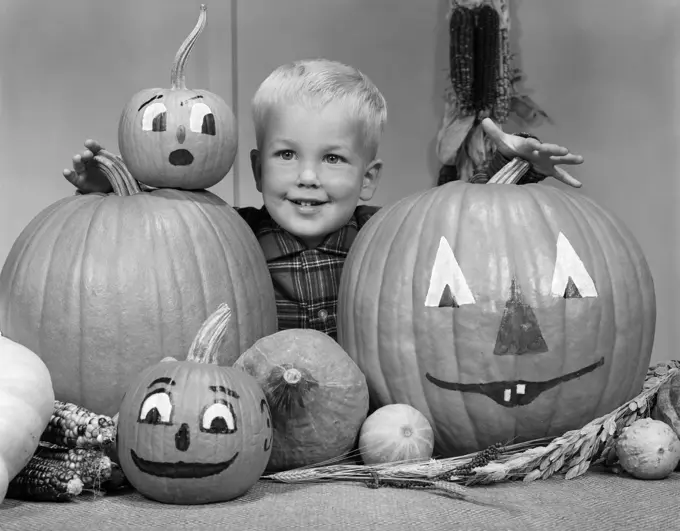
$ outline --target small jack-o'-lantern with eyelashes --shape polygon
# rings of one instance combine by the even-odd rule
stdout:
[[[496,443],[561,435],[611,411],[639,392],[650,361],[655,325],[655,294],[650,270],[635,238],[619,220],[583,195],[548,185],[476,184],[453,182],[410,197],[382,209],[359,234],[345,262],[338,300],[339,342],[365,373],[374,408],[393,403],[406,403],[424,413],[434,428],[436,454],[451,456],[477,451]]]
[[[227,501],[243,494],[256,482],[265,469],[271,453],[272,425],[269,408],[262,390],[255,379],[240,369],[216,366],[215,358],[231,312],[226,305],[222,305],[208,319],[199,332],[186,361],[179,361],[169,358],[141,372],[124,396],[119,413],[117,451],[122,469],[129,481],[140,493],[154,500],[166,503],[193,504]]]
[[[123,159],[133,177],[142,183],[155,188],[202,189],[211,187],[223,179],[230,170],[236,156],[237,144],[236,122],[232,111],[222,98],[206,90],[186,88],[184,71],[187,58],[206,23],[206,8],[202,4],[198,23],[177,52],[171,75],[172,86],[168,89],[156,88],[141,90],[131,98],[121,115],[118,132],[119,148]]]

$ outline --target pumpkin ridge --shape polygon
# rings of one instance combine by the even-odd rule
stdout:
[[[607,272],[604,276],[608,279],[609,289],[612,294],[612,309],[602,309],[598,315],[597,329],[601,330],[597,337],[595,351],[599,351],[602,341],[606,339],[602,337],[601,323],[604,311],[609,310],[612,316],[612,330],[617,330],[617,291],[614,286],[611,273],[612,269],[606,253],[601,250],[602,242],[598,250],[584,234],[585,230],[583,226],[585,219],[590,219],[590,222],[585,222],[588,228],[596,234],[597,241],[607,242],[608,238],[603,237],[607,232],[603,226],[601,216],[595,219],[591,214],[593,210],[601,215],[604,211],[594,203],[589,204],[589,208],[582,204],[570,193],[566,193],[561,201],[570,205],[564,209],[572,215],[572,226],[578,227],[580,239],[585,243],[587,255],[594,257],[601,253],[602,259],[602,267]],[[594,418],[598,413],[601,404],[612,384],[612,378],[616,372],[616,364],[618,356],[612,355],[606,364],[606,374],[604,382],[600,384],[602,389],[596,400],[592,402],[591,416]],[[615,333],[613,353],[619,351],[621,338]],[[620,380],[612,385],[617,386],[625,385]],[[607,229],[611,230],[611,224]],[[600,286],[599,292],[603,291]],[[578,212],[578,216],[573,213]]]
[[[211,229],[215,241],[219,243],[219,238],[217,237],[214,223],[201,211],[199,202],[191,202],[188,209],[177,209],[177,218],[179,222],[184,228],[187,234],[191,235],[192,247],[193,252],[189,253],[190,257],[184,257],[191,259],[195,267],[192,270],[199,271],[205,270],[200,266],[202,265],[199,259],[199,254],[201,247],[194,239],[193,228],[197,225],[186,220],[186,216],[193,212],[195,207],[200,211],[204,220]],[[200,284],[201,299],[205,308],[209,308],[205,285],[205,278]],[[230,277],[224,280],[228,286],[232,286]],[[234,292],[229,294],[230,300],[234,300]],[[229,267],[225,276],[229,276]],[[200,242],[206,246],[208,242]],[[210,247],[215,244],[212,241]],[[193,291],[198,292],[198,289]]]
[[[23,239],[21,247],[17,252],[17,257],[11,269],[7,269],[4,265],[0,272],[0,311],[5,305],[4,314],[5,327],[9,327],[12,318],[11,313],[12,307],[9,303],[14,297],[15,290],[22,286],[24,282],[17,282],[16,275],[27,251],[31,249],[36,239],[44,235],[44,231],[52,226],[48,223],[54,215],[58,214],[60,206],[74,200],[70,197],[61,200],[52,205],[52,207],[43,212],[43,215],[35,218],[29,223],[29,227],[33,229],[30,233],[26,233],[24,238],[21,234],[19,238]],[[13,248],[7,258],[6,263],[8,263],[13,253]],[[7,293],[3,287],[9,285]],[[2,322],[0,322],[0,332],[2,328]],[[3,300],[7,302],[3,305]],[[0,319],[4,316],[0,314]]]
[[[540,235],[533,233],[518,231],[524,237],[522,247],[529,253],[532,247],[531,239],[543,236],[549,241],[556,242],[560,231],[546,214],[544,208],[546,197],[560,199],[553,195],[547,186],[535,184],[525,184],[523,190],[527,192],[528,203],[527,207],[534,209],[534,214],[538,220],[530,226],[532,230],[542,230]],[[554,338],[551,342],[546,341],[549,350],[545,353],[550,361],[555,358],[557,352],[563,348],[563,343],[555,344]],[[564,355],[561,360],[560,368],[554,372],[562,376],[567,374],[565,367],[568,356]],[[562,317],[560,331],[563,335],[566,330],[566,307],[560,312]],[[555,417],[555,411],[546,415],[546,431],[549,430]],[[557,385],[552,387],[554,393],[560,396],[565,385]],[[525,274],[525,278],[536,278],[538,272],[534,270]],[[517,416],[515,416],[515,424],[514,435],[518,437]],[[531,264],[532,260],[526,260],[523,256],[521,262]],[[538,305],[538,301],[534,300],[532,306]],[[539,315],[535,316],[540,327]],[[573,370],[577,371],[583,368],[580,366]],[[559,398],[552,403],[559,404]],[[550,263],[554,264],[555,260],[551,258]],[[543,322],[544,326],[550,324]],[[516,376],[519,371],[515,370]]]
[[[82,311],[83,301],[83,286],[82,275],[74,274],[72,278],[79,279],[78,286],[78,304],[81,309],[79,313],[79,323],[81,332],[78,348],[79,353],[78,360],[78,372],[77,376],[74,380],[78,388],[77,396],[83,396],[83,374],[85,374],[85,362],[84,357],[86,337],[85,332],[88,329],[85,323],[85,313]],[[84,268],[85,257],[89,256],[89,249],[93,240],[93,229],[96,220],[103,216],[102,212],[105,201],[100,200],[93,204],[91,216],[92,221],[88,226],[82,239],[80,254],[77,261],[80,273]],[[43,309],[41,315],[45,314]]]
[[[461,226],[465,210],[463,207],[469,199],[469,197],[477,190],[468,186],[464,185],[462,191],[459,195],[460,199],[457,204],[455,225],[451,222],[449,225]],[[474,434],[476,447],[480,445],[477,435],[479,431],[473,420],[468,402],[469,398],[465,394],[461,394],[460,399],[461,404],[464,411],[464,415],[467,420],[466,424],[472,428],[466,432]],[[450,355],[455,359],[456,369],[459,376],[466,372],[461,365],[461,360],[462,356],[458,357],[458,350],[456,346],[457,328],[457,324],[456,319],[452,319],[453,325],[452,331],[453,333],[453,351]],[[439,438],[438,427],[440,423],[435,421],[432,426],[437,441]],[[455,231],[456,240],[452,245],[455,254],[455,248],[457,245],[460,231]],[[421,371],[421,380],[425,376],[423,371]],[[487,190],[482,189],[478,189],[483,193]]]
[[[550,228],[551,241],[556,241],[561,231],[555,220],[546,214],[545,205],[548,199],[559,205],[563,216],[570,218],[570,225],[578,234],[578,239],[585,244],[587,253],[593,257],[598,250],[591,246],[582,224],[587,216],[575,215],[571,208],[578,210],[577,202],[569,191],[560,194],[553,188],[538,184],[531,184],[532,196],[538,205],[542,216],[542,224]],[[549,415],[546,424],[546,433],[552,429],[553,421],[557,418],[555,410],[561,402],[566,388],[562,385],[556,387],[557,398],[553,402],[552,414]],[[561,333],[566,336],[567,326],[567,302],[565,302],[562,315]],[[566,351],[561,362],[560,374],[567,374],[565,366],[569,358]],[[593,351],[598,352],[601,338],[599,333]],[[574,232],[570,232],[570,237],[573,241],[575,236]],[[566,343],[559,347],[567,349]],[[596,329],[599,330],[600,321],[598,321]],[[598,314],[601,321],[602,312]],[[556,262],[557,254],[552,262]],[[594,408],[599,407],[594,402]],[[588,214],[581,211],[580,214]],[[593,418],[595,409],[593,409]]]
[[[421,226],[418,240],[423,241],[422,235],[427,225],[427,213],[432,211],[436,208],[441,208],[442,203],[446,203],[446,210],[447,214],[454,212],[457,220],[461,219],[462,213],[460,207],[468,190],[464,190],[461,198],[455,205],[451,204],[450,198],[448,194],[442,193],[446,190],[438,190],[434,188],[430,196],[432,200],[423,207],[417,202],[421,212]],[[435,416],[427,398],[432,393],[428,393],[429,384],[426,377],[427,372],[423,366],[421,358],[418,354],[417,349],[414,344],[415,363],[418,370],[419,376],[420,391],[425,398],[422,405],[418,404],[418,409],[426,418],[434,420]],[[450,356],[455,359],[457,373],[460,374],[461,368],[456,353],[455,330],[454,328]],[[438,440],[441,430],[440,426],[447,423],[432,422],[431,424]],[[412,282],[412,306],[416,307],[416,287],[414,282]],[[414,319],[411,324],[413,337],[418,337],[417,324]],[[429,224],[434,225],[433,230],[437,230],[437,221],[433,219]],[[428,337],[428,347],[434,352],[434,346]],[[452,242],[451,246],[455,253],[456,242]],[[418,256],[416,256],[413,266],[415,268],[418,261]],[[453,186],[459,186],[458,182]]]
[[[42,284],[38,290],[41,295],[40,310],[39,317],[35,333],[39,339],[38,344],[40,352],[44,352],[44,343],[45,339],[41,332],[44,328],[44,322],[46,314],[45,308],[49,301],[45,294],[46,294],[49,284],[50,273],[53,269],[53,263],[55,255],[55,248],[57,248],[59,241],[63,236],[62,234],[57,238],[53,239],[47,252],[48,258],[41,272]],[[82,211],[78,207],[77,201],[71,201],[72,210],[63,217],[60,226],[60,230],[63,230],[73,218],[77,216]],[[78,387],[82,390],[82,382],[78,381]],[[53,230],[54,225],[50,224],[50,229]],[[70,204],[66,203],[67,207]]]
[[[379,319],[379,315],[383,310],[382,300],[384,293],[384,289],[383,285],[384,279],[385,265],[390,259],[394,259],[394,249],[399,233],[404,231],[402,229],[405,223],[413,214],[418,201],[416,200],[411,204],[400,222],[395,228],[395,236],[391,241],[384,253],[384,258],[380,258],[377,267],[380,272],[375,284],[379,286],[378,291],[378,299],[375,307],[377,312],[372,316],[377,322]],[[387,383],[387,379],[383,376],[383,386],[387,393],[391,402],[398,401],[393,395],[392,391]],[[384,374],[383,371],[385,364],[385,359],[380,359],[380,355],[378,356],[379,362],[380,374]],[[373,255],[376,252],[377,246],[373,247]],[[377,348],[377,345],[372,345],[368,348]],[[395,310],[399,311],[398,306]]]
[[[534,223],[530,224],[531,230],[526,232],[518,231],[522,240],[522,247],[529,256],[531,252],[533,247],[531,240],[537,238],[545,238],[552,242],[556,242],[560,229],[550,219],[543,208],[546,203],[546,196],[561,203],[560,196],[553,194],[551,188],[538,184],[527,184],[525,189],[528,200],[527,208],[531,208],[536,219]],[[551,429],[553,421],[556,417],[555,406],[560,403],[564,388],[564,383],[572,380],[570,379],[552,387],[553,392],[557,397],[553,402],[554,406],[551,414],[545,415],[546,433]],[[546,383],[556,381],[570,373],[579,372],[584,368],[583,364],[567,372],[566,365],[569,358],[566,353],[561,359],[559,370],[555,371],[557,376],[548,380],[542,380]],[[530,279],[541,278],[538,265],[530,257],[526,258],[522,256],[520,262],[533,269],[527,272],[525,277]],[[545,339],[548,349],[545,354],[549,360],[553,360],[559,351],[566,347],[563,341],[556,345],[554,340]],[[562,335],[566,335],[567,325],[566,319],[567,315],[566,304],[560,311],[562,317],[560,331]],[[517,421],[519,417],[515,416],[515,424],[514,435],[518,437]],[[540,295],[539,300],[533,299],[532,304],[533,309],[539,305]],[[539,315],[536,315],[538,326],[542,326]],[[534,233],[535,229],[541,232],[538,234]],[[554,264],[556,260],[549,261]],[[523,222],[528,221],[524,217]],[[536,285],[537,290],[541,287]],[[515,371],[516,376],[519,371]]]
[[[644,307],[649,307],[648,311],[653,312],[656,316],[656,299],[654,289],[647,291],[640,289],[640,284],[649,282],[653,287],[654,283],[646,258],[638,241],[634,238],[632,232],[624,225],[620,221],[613,213],[601,208],[589,198],[594,208],[598,208],[603,216],[608,221],[609,227],[616,232],[620,240],[619,245],[624,247],[634,267],[637,279],[636,287],[638,288],[638,299]],[[655,331],[654,327],[650,330],[644,326],[647,324],[643,321],[643,332],[639,338],[638,351],[644,351],[644,344],[648,341],[647,338],[653,343]],[[639,357],[635,374],[641,375],[646,373],[648,364],[643,357]],[[635,256],[641,257],[639,260],[631,260]],[[649,299],[645,305],[644,301],[649,293]]]
[[[633,264],[637,282],[627,285],[625,292],[628,303],[627,307],[638,303],[642,305],[645,295],[640,287],[643,280],[638,262],[634,258],[634,251],[637,251],[642,260],[645,261],[645,267],[647,267],[645,258],[640,247],[635,240],[635,245],[629,245],[634,241],[630,236],[630,232],[622,230],[623,228],[620,223],[615,223],[614,215],[595,205],[592,206],[601,211],[601,223],[616,234],[617,238],[616,247],[624,249],[628,259],[628,263]],[[637,377],[646,373],[648,363],[644,361],[644,357],[638,356],[634,371],[629,370],[627,373],[630,381],[625,384],[631,391],[629,397],[630,399],[639,391],[633,388],[632,383]],[[643,321],[641,332],[638,337],[637,352],[642,352],[645,340],[649,333]],[[631,293],[631,285],[635,288],[636,294]],[[651,311],[655,311],[655,306],[653,303]],[[651,333],[653,337],[654,330],[652,329]],[[631,247],[636,247],[636,249],[631,249]],[[649,281],[654,281],[650,277]],[[614,290],[613,284],[611,289]]]
[[[256,264],[250,262],[243,268],[228,268],[224,275],[228,277],[227,286],[235,288],[237,284],[236,280],[239,280],[241,284],[246,286],[246,301],[257,301],[258,306],[254,310],[260,313],[264,313],[261,299],[258,295],[260,287],[251,282],[246,282],[241,278],[234,278],[238,271],[248,271],[256,268]],[[254,234],[243,218],[229,205],[220,198],[210,194],[221,202],[220,206],[225,205],[222,215],[236,225],[241,225],[242,230],[233,231],[230,236],[238,241],[240,246],[246,245],[244,237],[246,233]],[[210,217],[201,203],[196,203],[196,207],[210,227],[215,238],[220,241],[218,228],[215,223]],[[231,266],[235,257],[224,245],[220,245],[221,251],[225,261]],[[240,313],[241,307],[234,291],[230,295],[235,303],[235,312],[237,319]],[[235,326],[233,331],[235,335],[234,342],[237,346],[241,344],[241,340],[239,327]],[[241,350],[237,347],[237,355],[232,359],[224,361],[231,366],[235,360],[241,354]],[[275,330],[277,326],[275,321],[270,327]],[[271,277],[267,274],[266,281],[271,283]],[[262,253],[261,249],[258,244],[257,253]],[[262,260],[266,262],[263,253]]]
[[[595,257],[601,254],[603,266],[606,272],[605,277],[609,279],[609,289],[615,293],[612,281],[611,268],[607,258],[607,253],[601,251],[602,244],[597,249],[586,235],[588,229],[596,233],[597,241],[601,241],[604,232],[601,227],[595,227],[592,223],[600,223],[600,218],[593,222],[590,210],[596,210],[601,214],[602,210],[593,203],[588,206],[592,208],[588,208],[576,200],[575,194],[568,192],[561,196],[554,194],[555,198],[560,200],[565,205],[564,210],[572,216],[572,226],[578,230],[580,239],[585,245],[585,252],[588,256]],[[614,373],[616,356],[612,356],[606,365],[606,376],[602,386],[602,392],[598,393],[598,398],[592,402],[591,416],[594,418],[597,414],[606,391],[609,387]],[[598,312],[596,324],[592,327],[600,331],[595,342],[594,352],[599,352],[603,339],[602,323],[604,312],[609,309],[603,308]],[[611,311],[614,317],[613,326],[616,327],[616,313],[613,307]],[[593,257],[593,269],[597,270],[596,264],[601,261]],[[615,308],[617,300],[613,300],[613,305]],[[591,222],[583,221],[591,218]],[[600,286],[598,292],[602,291]],[[578,216],[573,213],[578,212]]]

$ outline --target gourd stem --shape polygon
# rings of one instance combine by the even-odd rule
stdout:
[[[529,162],[518,157],[515,157],[493,176],[486,184],[516,184],[529,169],[531,165]]]
[[[187,360],[192,362],[212,364],[218,364],[218,356],[219,348],[227,332],[227,326],[232,312],[227,304],[223,303],[210,315],[202,325],[194,339],[190,348]]]
[[[185,76],[185,68],[187,60],[195,44],[203,30],[206,24],[207,14],[207,8],[205,4],[201,4],[198,22],[192,31],[179,48],[174,60],[171,73],[171,85],[172,89],[186,89]]]
[[[291,418],[297,415],[300,411],[305,409],[305,398],[307,394],[319,387],[319,383],[308,370],[287,364],[273,367],[262,387],[274,416],[281,415],[285,418]]]
[[[93,161],[100,171],[106,176],[110,183],[115,194],[119,196],[131,196],[143,192],[138,183],[130,173],[121,158],[102,148],[94,157]]]
[[[302,375],[298,369],[294,368],[289,368],[284,371],[283,378],[287,384],[291,385],[295,385],[302,379]]]

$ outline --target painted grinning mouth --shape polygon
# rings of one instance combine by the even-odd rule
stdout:
[[[147,474],[158,477],[175,478],[179,479],[200,478],[206,477],[218,474],[231,466],[238,456],[238,451],[233,457],[226,461],[218,463],[190,463],[179,461],[174,463],[149,461],[138,456],[134,450],[129,450],[132,460],[139,470]]]
[[[482,394],[504,407],[515,407],[530,404],[542,393],[558,385],[580,377],[593,371],[604,364],[604,357],[596,362],[581,369],[550,380],[539,382],[531,382],[523,380],[494,382],[475,384],[464,384],[439,380],[427,372],[425,376],[433,384],[443,389],[464,392]]]

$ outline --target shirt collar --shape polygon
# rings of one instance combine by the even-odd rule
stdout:
[[[306,250],[306,245],[298,238],[284,230],[269,214],[263,206],[266,215],[259,227],[256,235],[263,250],[267,261],[272,261],[290,255],[297,254]],[[347,224],[334,233],[329,234],[316,250],[325,253],[346,256],[359,231],[356,215],[353,215]]]

